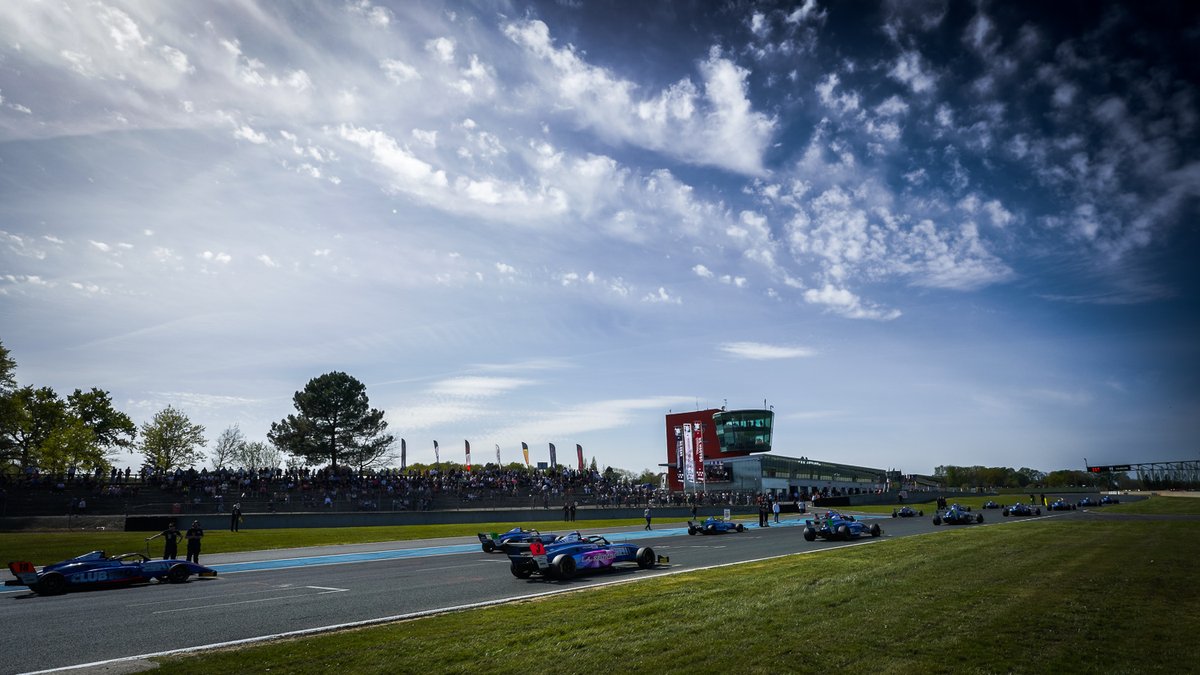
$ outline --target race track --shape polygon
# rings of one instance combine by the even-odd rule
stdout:
[[[43,597],[21,588],[0,593],[2,673],[34,672],[342,625],[391,619],[425,612],[575,590],[713,566],[855,545],[869,545],[896,537],[932,535],[955,527],[933,527],[928,512],[924,518],[898,519],[882,517],[883,537],[845,542],[804,541],[796,517],[764,530],[752,525],[739,534],[689,536],[681,522],[650,530],[583,530],[606,535],[611,541],[631,541],[671,558],[669,564],[645,571],[631,567],[579,576],[569,581],[519,580],[511,576],[505,555],[482,553],[478,542],[464,538],[203,556],[202,562],[219,570],[219,578],[177,585],[161,584]],[[1001,518],[999,511],[985,511],[985,524],[956,527],[1019,526],[1030,518]],[[1040,518],[1086,518],[1091,511],[1046,514]]]

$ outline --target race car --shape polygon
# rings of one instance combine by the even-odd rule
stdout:
[[[552,542],[559,536],[553,533],[544,535],[535,529],[529,529],[518,526],[504,533],[477,533],[477,537],[481,543],[483,552],[490,553],[500,550],[503,544],[509,542],[515,543],[532,541],[536,539],[545,544]]]
[[[510,572],[518,579],[528,579],[536,573],[546,579],[570,579],[581,569],[609,569],[620,563],[635,563],[640,569],[650,568],[657,564],[669,562],[668,558],[662,556],[656,557],[652,549],[625,543],[611,543],[605,537],[598,535],[583,536],[576,531],[558,538],[549,544],[540,541],[504,543],[503,549],[510,559]]]
[[[29,561],[9,562],[9,568],[16,578],[4,581],[6,586],[26,586],[39,595],[56,595],[68,591],[122,586],[148,582],[153,579],[161,582],[184,583],[193,575],[202,578],[216,577],[217,571],[189,561],[169,560],[153,560],[141,553],[128,553],[112,557],[106,556],[105,552],[98,550],[64,561],[48,565],[39,570]]]
[[[692,521],[688,521],[688,535],[703,534],[721,534],[731,532],[744,532],[744,525],[741,523],[736,523],[711,516],[701,523],[695,523]]]
[[[894,509],[892,513],[892,518],[901,517],[910,517],[923,516],[923,510],[915,510],[907,506],[905,506],[898,509]]]
[[[1041,508],[1023,504],[1019,502],[1002,510],[1002,515],[1006,517],[1011,516],[1041,516]]]
[[[1068,502],[1064,498],[1060,497],[1046,507],[1052,511],[1067,511],[1076,509],[1076,506]]]
[[[1121,502],[1118,498],[1107,495],[1101,496],[1100,503],[1102,505],[1107,505],[1118,504]]]
[[[982,509],[1003,509],[1004,505],[998,503],[992,500],[989,500],[983,504]]]
[[[932,520],[934,526],[942,524],[952,525],[957,524],[963,524],[982,523],[984,519],[982,514],[974,514],[970,513],[969,508],[957,504],[953,504],[942,514],[935,514]]]
[[[1099,499],[1090,497],[1084,497],[1077,502],[1076,506],[1080,508],[1093,507],[1098,507],[1102,505],[1102,503]]]
[[[847,516],[831,510],[827,511],[825,515],[806,520],[803,536],[806,541],[813,541],[818,537],[828,540],[848,540],[857,538],[865,534],[875,537],[880,536],[882,532],[879,524],[867,524],[857,520],[852,516]]]

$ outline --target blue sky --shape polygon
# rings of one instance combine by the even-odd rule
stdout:
[[[1196,286],[1200,22],[1184,3],[1152,3],[1143,9],[1058,3],[642,3],[218,2],[165,4],[100,1],[2,3],[0,19],[0,338],[16,360],[19,384],[103,388],[139,423],[172,404],[215,435],[236,422],[250,440],[262,440],[309,378],[338,369],[359,378],[415,461],[433,461],[433,438],[455,460],[467,438],[478,456],[517,460],[522,440],[544,461],[550,441],[570,460],[575,442],[602,463],[638,471],[664,461],[664,414],[698,407],[775,407],[776,453],[924,473],[941,464],[1028,466],[1044,470],[1103,463],[1196,458],[1200,427]]]

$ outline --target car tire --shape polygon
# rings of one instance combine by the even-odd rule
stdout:
[[[816,537],[816,530],[810,527],[806,527],[803,532],[803,536],[805,540],[810,542],[815,541]]]
[[[984,519],[982,514],[977,514],[975,519],[976,523],[983,523]]]
[[[513,576],[519,579],[529,579],[533,572],[525,566],[513,562],[510,565],[510,571]]]
[[[561,554],[554,559],[552,564],[552,568],[555,572],[555,577],[565,580],[572,578],[576,571],[576,565],[574,559],[571,555]]]
[[[496,550],[496,545],[492,540],[488,540],[482,543],[482,548],[483,552],[487,553],[491,553]]]
[[[1008,510],[1006,509],[1002,511],[1002,513],[1003,517],[1007,517],[1010,515]]]
[[[688,530],[688,534],[691,535],[696,535],[697,531],[695,527],[689,527]]]
[[[653,549],[649,547],[639,548],[636,554],[636,561],[639,568],[644,569],[653,567],[656,563],[656,558]]]
[[[918,516],[923,517],[923,510],[919,510],[921,511],[918,511]]]
[[[743,524],[739,523],[736,526],[736,531],[740,533],[744,531],[744,528]]]
[[[1035,510],[1035,515],[1041,516],[1041,509],[1039,508]]]
[[[872,524],[869,531],[871,537],[879,537],[882,531],[878,524]]]
[[[837,534],[840,539],[845,540],[851,540],[851,533],[850,528],[846,525],[840,525],[837,529]]]
[[[36,594],[49,596],[62,594],[66,591],[67,583],[63,575],[56,573],[50,573],[44,575],[40,578],[35,586],[30,587]]]
[[[940,517],[941,516],[934,516],[933,520],[932,521],[934,526],[938,526],[940,525],[942,521]]]
[[[190,570],[184,565],[180,564],[176,564],[169,569],[166,576],[169,583],[177,584],[186,582],[191,574]]]

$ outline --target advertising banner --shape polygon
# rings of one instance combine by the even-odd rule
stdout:
[[[674,427],[674,435],[676,447],[676,460],[675,465],[677,478],[682,484],[684,480],[684,452],[683,431],[681,425]]]
[[[557,467],[556,456],[556,449],[554,443],[549,443],[550,463],[550,468],[554,468]]]
[[[530,465],[529,452],[528,445],[524,442],[521,443],[524,460],[527,467]]]
[[[696,478],[695,458],[694,445],[694,437],[691,423],[684,423],[683,428],[684,451],[685,467],[685,483],[696,483]]]
[[[579,472],[582,473],[585,469],[584,463],[584,459],[582,447],[580,444],[577,444],[577,448],[578,462]]]
[[[706,481],[704,462],[705,457],[704,453],[703,424],[697,421],[693,425],[695,440],[694,446],[696,454],[695,464],[696,468],[696,481],[702,483]]]
[[[472,470],[471,457],[470,445],[468,440],[464,440],[465,446],[465,450],[466,460],[465,465],[468,472]]]

